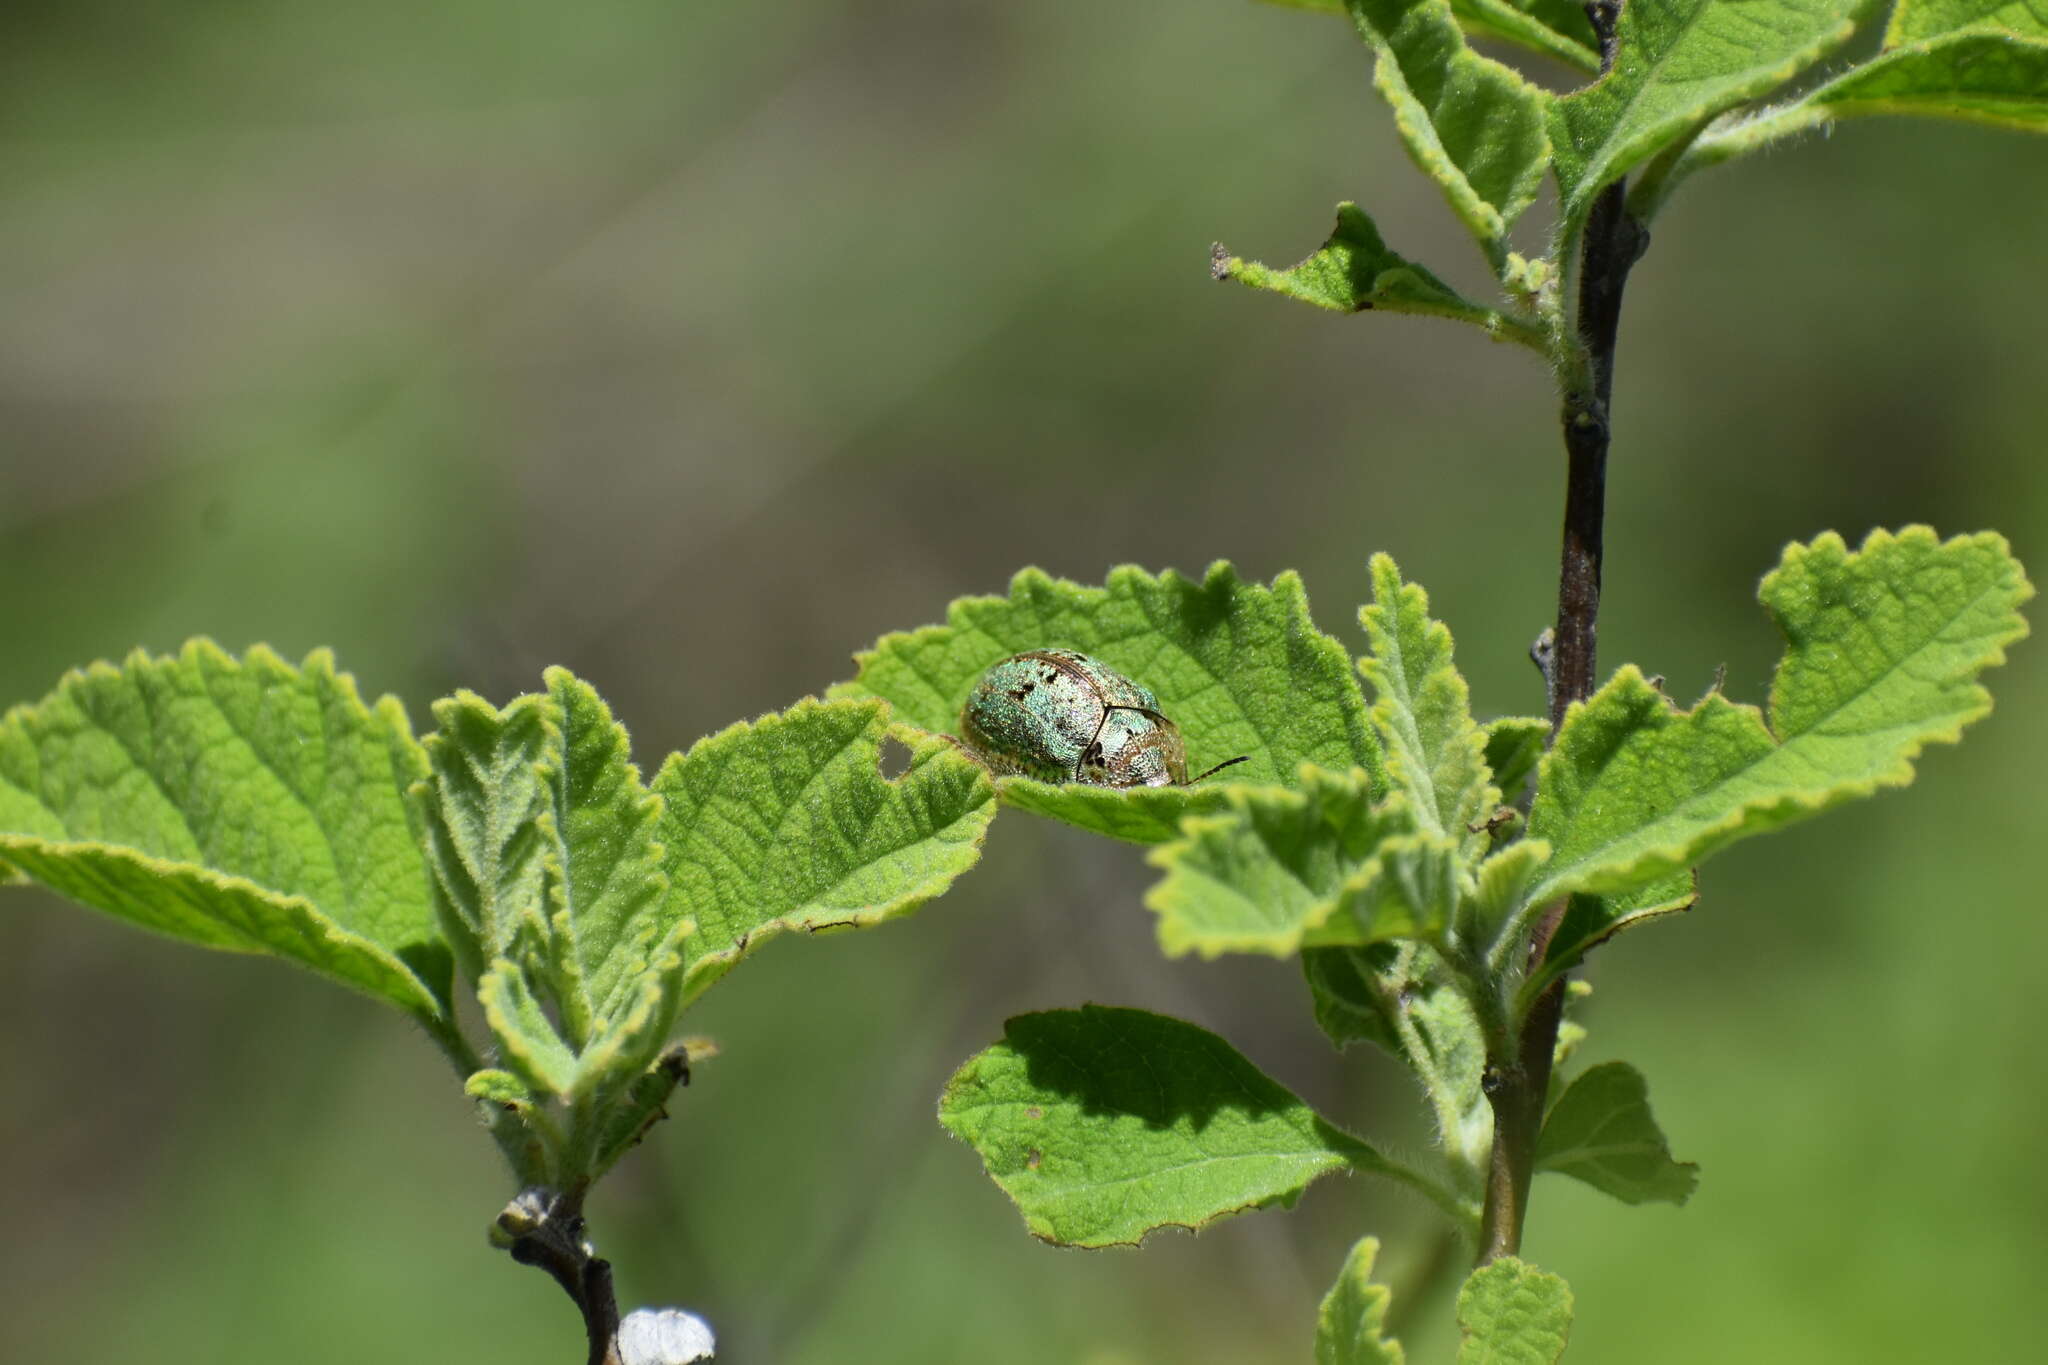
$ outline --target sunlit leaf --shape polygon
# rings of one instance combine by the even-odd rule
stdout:
[[[1571,1324],[1573,1301],[1571,1292],[1562,1278],[1508,1255],[1478,1268],[1468,1277],[1458,1296],[1457,1315],[1463,1336],[1457,1365],[1553,1365],[1564,1352]]]
[[[1319,1310],[1315,1345],[1316,1365],[1405,1365],[1405,1355],[1399,1343],[1383,1335],[1390,1291],[1370,1279],[1380,1243],[1369,1236],[1354,1245]]]
[[[403,794],[426,766],[400,705],[389,697],[369,708],[323,650],[293,669],[261,646],[234,660],[206,641],[193,641],[174,659],[135,653],[119,669],[103,663],[69,675],[39,704],[14,708],[0,720],[0,856],[13,870],[79,902],[199,946],[280,956],[431,1020],[446,1020],[451,966]]]

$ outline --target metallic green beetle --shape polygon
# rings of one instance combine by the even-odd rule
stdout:
[[[969,695],[961,712],[961,739],[994,773],[1117,788],[1190,784],[1184,743],[1177,726],[1163,714],[1153,692],[1089,656],[1066,649],[1039,649],[1016,655],[992,665]],[[1192,780],[1198,781],[1245,758],[1241,756],[1212,767]]]

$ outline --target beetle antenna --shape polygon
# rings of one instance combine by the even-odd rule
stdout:
[[[1241,755],[1215,765],[1191,780],[1187,785],[1192,785],[1201,781],[1221,770],[1248,760],[1249,755]]]

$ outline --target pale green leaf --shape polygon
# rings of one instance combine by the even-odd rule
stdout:
[[[652,786],[666,804],[656,828],[673,891],[671,914],[693,916],[697,932],[681,942],[688,961],[684,1003],[696,997],[742,957],[782,932],[857,927],[904,915],[940,893],[976,860],[996,802],[987,772],[948,741],[898,729],[912,753],[907,771],[893,780],[880,773],[881,745],[888,728],[886,708],[878,702],[822,702],[806,699],[784,712],[733,725],[667,760]]]
[[[1451,634],[1443,624],[1428,617],[1428,597],[1418,585],[1403,582],[1392,558],[1378,553],[1370,560],[1375,602],[1359,614],[1372,643],[1372,653],[1358,664],[1375,697],[1371,714],[1386,749],[1388,772],[1396,790],[1406,794],[1419,830],[1478,848],[1487,837],[1472,831],[1492,814],[1500,798],[1485,761],[1486,736],[1471,719],[1467,685],[1453,664]]]
[[[884,637],[859,657],[859,676],[832,689],[833,697],[880,697],[891,703],[896,719],[935,734],[957,733],[961,706],[986,669],[1006,657],[1041,647],[1067,647],[1090,655],[1154,691],[1186,740],[1191,773],[1243,753],[1250,760],[1193,787],[1113,789],[1003,777],[995,785],[1006,802],[1119,838],[1154,844],[1177,836],[1182,816],[1221,809],[1226,784],[1294,784],[1303,762],[1341,773],[1363,767],[1379,790],[1385,781],[1382,757],[1341,644],[1314,628],[1299,578],[1282,573],[1270,587],[1244,582],[1220,562],[1199,582],[1171,572],[1156,577],[1129,566],[1112,570],[1103,588],[1083,587],[1027,568],[1014,578],[1009,596],[959,599],[949,607],[947,624]]]
[[[68,675],[42,703],[11,709],[0,721],[0,858],[7,867],[79,902],[199,946],[277,955],[434,1021],[446,1021],[452,967],[405,802],[405,789],[424,772],[424,759],[398,702],[388,698],[369,708],[323,650],[294,669],[260,646],[236,661],[206,641],[193,641],[175,659],[134,654],[118,669],[104,663]]]
[[[1387,1288],[1370,1280],[1379,1245],[1376,1238],[1367,1237],[1356,1243],[1348,1254],[1338,1278],[1320,1305],[1315,1343],[1316,1365],[1405,1365],[1405,1355],[1399,1343],[1383,1335],[1390,1295]]]
[[[1467,878],[1458,840],[1444,834],[1395,834],[1381,841],[1370,859],[1340,888],[1336,913],[1317,941],[1355,944],[1388,937],[1406,937],[1438,942],[1454,922],[1463,899]]]
[[[1479,1190],[1492,1133],[1491,1109],[1482,1085],[1486,1062],[1484,1037],[1468,1000],[1436,951],[1415,941],[1355,948],[1314,948],[1303,951],[1303,966],[1318,1023],[1339,1049],[1355,1041],[1372,1042],[1413,1069],[1430,1103],[1440,1139],[1453,1175],[1471,1195]]]
[[[1312,769],[1302,774],[1300,788],[1230,788],[1224,813],[1185,819],[1181,838],[1153,849],[1147,859],[1168,874],[1146,894],[1146,904],[1160,914],[1160,942],[1169,957],[1193,950],[1209,958],[1230,952],[1254,952],[1286,957],[1308,943],[1364,943],[1405,931],[1399,926],[1377,925],[1348,916],[1333,924],[1349,881],[1388,835],[1407,831],[1412,824],[1399,802],[1375,811],[1370,805],[1365,772],[1355,769],[1349,778]]]
[[[1769,716],[1714,694],[1681,713],[1633,667],[1625,668],[1590,701],[1574,705],[1542,770],[1529,833],[1550,841],[1554,854],[1529,899],[1539,902],[1570,891],[1619,892],[1669,878],[1731,841],[1912,779],[1912,759],[1929,743],[1952,742],[1991,705],[1976,675],[2004,659],[2004,646],[2027,633],[2017,609],[2033,592],[2002,538],[1988,533],[1941,542],[1924,526],[1893,534],[1875,530],[1853,554],[1832,532],[1809,545],[1792,545],[1758,594],[1790,645],[1773,682]]]
[[[1466,300],[1431,272],[1387,248],[1371,219],[1354,203],[1339,204],[1335,230],[1316,252],[1292,267],[1278,269],[1232,255],[1219,245],[1212,250],[1212,275],[1339,312],[1385,311],[1435,316],[1473,323],[1498,337],[1540,346],[1540,336],[1533,323]]]
[[[1518,909],[1526,903],[1528,890],[1535,882],[1549,856],[1549,845],[1542,840],[1525,839],[1504,846],[1485,860],[1474,873],[1474,889],[1470,898],[1472,913],[1470,921],[1475,941],[1485,941]]]
[[[1572,1318],[1573,1297],[1564,1279],[1508,1255],[1475,1270],[1461,1288],[1456,1304],[1462,1336],[1457,1365],[1554,1365],[1565,1350]]]
[[[1534,1169],[1573,1177],[1630,1205],[1662,1201],[1683,1206],[1698,1184],[1698,1166],[1675,1161],[1649,1107],[1646,1081],[1634,1067],[1620,1061],[1596,1065],[1575,1078],[1548,1110],[1538,1144]]]
[[[560,733],[549,717],[550,702],[542,696],[521,696],[502,711],[466,690],[432,705],[437,728],[424,742],[433,777],[412,789],[428,854],[436,876],[442,918],[468,980],[479,981],[491,960],[543,955],[549,934],[545,908],[548,842],[538,822],[551,804],[543,769]]]
[[[555,844],[553,875],[549,879],[551,922],[560,957],[571,965],[563,980],[580,979],[584,1002],[577,1012],[600,1021],[646,1009],[645,1002],[632,1000],[645,967],[627,947],[632,940],[674,927],[663,911],[669,883],[660,869],[662,851],[653,834],[663,803],[646,789],[630,759],[629,738],[595,691],[562,668],[550,668],[544,676],[559,728],[559,742],[544,770],[551,798],[549,817]]]
[[[574,1088],[577,1070],[577,1055],[563,1039],[529,985],[525,972],[513,961],[501,958],[490,964],[478,985],[478,997],[487,1025],[497,1043],[499,1059],[535,1095],[547,1097],[568,1095]]]
[[[1452,208],[1484,248],[1497,271],[1504,264],[1506,230],[1535,198],[1550,156],[1544,116],[1550,97],[1510,68],[1469,50],[1448,0],[1346,0],[1353,22],[1376,56],[1375,86],[1393,109],[1398,131],[1416,165],[1437,182]]]
[[[2027,38],[2048,39],[2048,8],[2038,0],[1897,0],[1886,31],[1885,47],[1900,47],[1970,28],[2001,30]]]
[[[1316,1177],[1377,1158],[1362,1142],[1333,1127],[1214,1034],[1190,1024],[1137,1010],[1089,1007],[1016,1016],[1006,1024],[1005,1041],[971,1058],[949,1081],[939,1107],[944,1127],[976,1150],[994,1181],[1016,1202],[1032,1235],[1057,1244],[1088,1247],[1133,1244],[1161,1227],[1200,1228],[1224,1216],[1277,1203],[1289,1206]]]
[[[1504,717],[1486,724],[1484,758],[1501,800],[1510,803],[1518,800],[1527,781],[1534,773],[1548,743],[1550,728],[1548,720],[1532,717]]]
[[[1661,0],[1653,4],[1630,3],[1622,8],[1615,67],[1597,83],[1551,103],[1550,133],[1565,222],[1581,223],[1596,193],[1647,159],[1692,136],[1720,112],[1770,92],[1844,41],[1854,29],[1851,17],[1862,0]]]

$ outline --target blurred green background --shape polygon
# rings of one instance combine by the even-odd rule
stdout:
[[[525,3],[22,1],[0,19],[0,702],[39,697],[68,666],[205,632],[229,646],[333,647],[366,687],[424,704],[460,684],[504,700],[560,661],[596,683],[633,727],[640,763],[848,675],[851,652],[1029,564],[1092,581],[1113,563],[1304,572],[1324,626],[1352,643],[1367,554],[1383,547],[1432,592],[1486,715],[1541,707],[1524,649],[1551,612],[1562,470],[1550,385],[1527,355],[1433,321],[1334,317],[1208,280],[1209,242],[1283,262],[1318,244],[1339,198],[1361,199],[1397,248],[1478,289],[1477,256],[1398,146],[1342,24],[1239,3]],[[2039,817],[2048,651],[2026,643],[1992,680],[1999,711],[1912,787],[1714,861],[1699,910],[1601,953],[1584,1057],[1636,1060],[1678,1153],[1704,1167],[1692,1206],[1632,1211],[1561,1179],[1539,1184],[1527,1252],[1575,1288],[1574,1362],[2036,1361],[2048,1205],[2038,1013],[2048,941]],[[869,934],[775,944],[690,1016],[725,1047],[591,1209],[626,1303],[684,1303],[709,1315],[736,1363],[1303,1361],[1314,1307],[1353,1235],[1374,1230],[1398,1292],[1430,1242],[1428,1211],[1358,1180],[1132,1254],[1044,1248],[931,1116],[944,1077],[1018,1010],[1091,1001],[1152,1006],[1208,1024],[1326,1110],[1411,1150],[1427,1144],[1416,1100],[1388,1062],[1326,1047],[1292,968],[1267,961],[1162,962],[1152,944],[1141,853],[1006,815],[978,872],[914,920]],[[10,1171],[0,1350],[8,1362],[571,1361],[582,1351],[575,1316],[553,1285],[486,1248],[482,1229],[511,1191],[439,1057],[394,1014],[269,962],[204,954],[16,890],[0,959],[0,1146]],[[1777,646],[1752,590],[1788,538],[1912,522],[2003,530],[2042,573],[2048,147],[2004,133],[1876,121],[1709,176],[1680,193],[1633,282],[1623,325],[1603,647],[1696,696],[1724,663],[1732,696],[1760,700]],[[1444,1302],[1422,1303],[1410,1358],[1445,1359]]]

